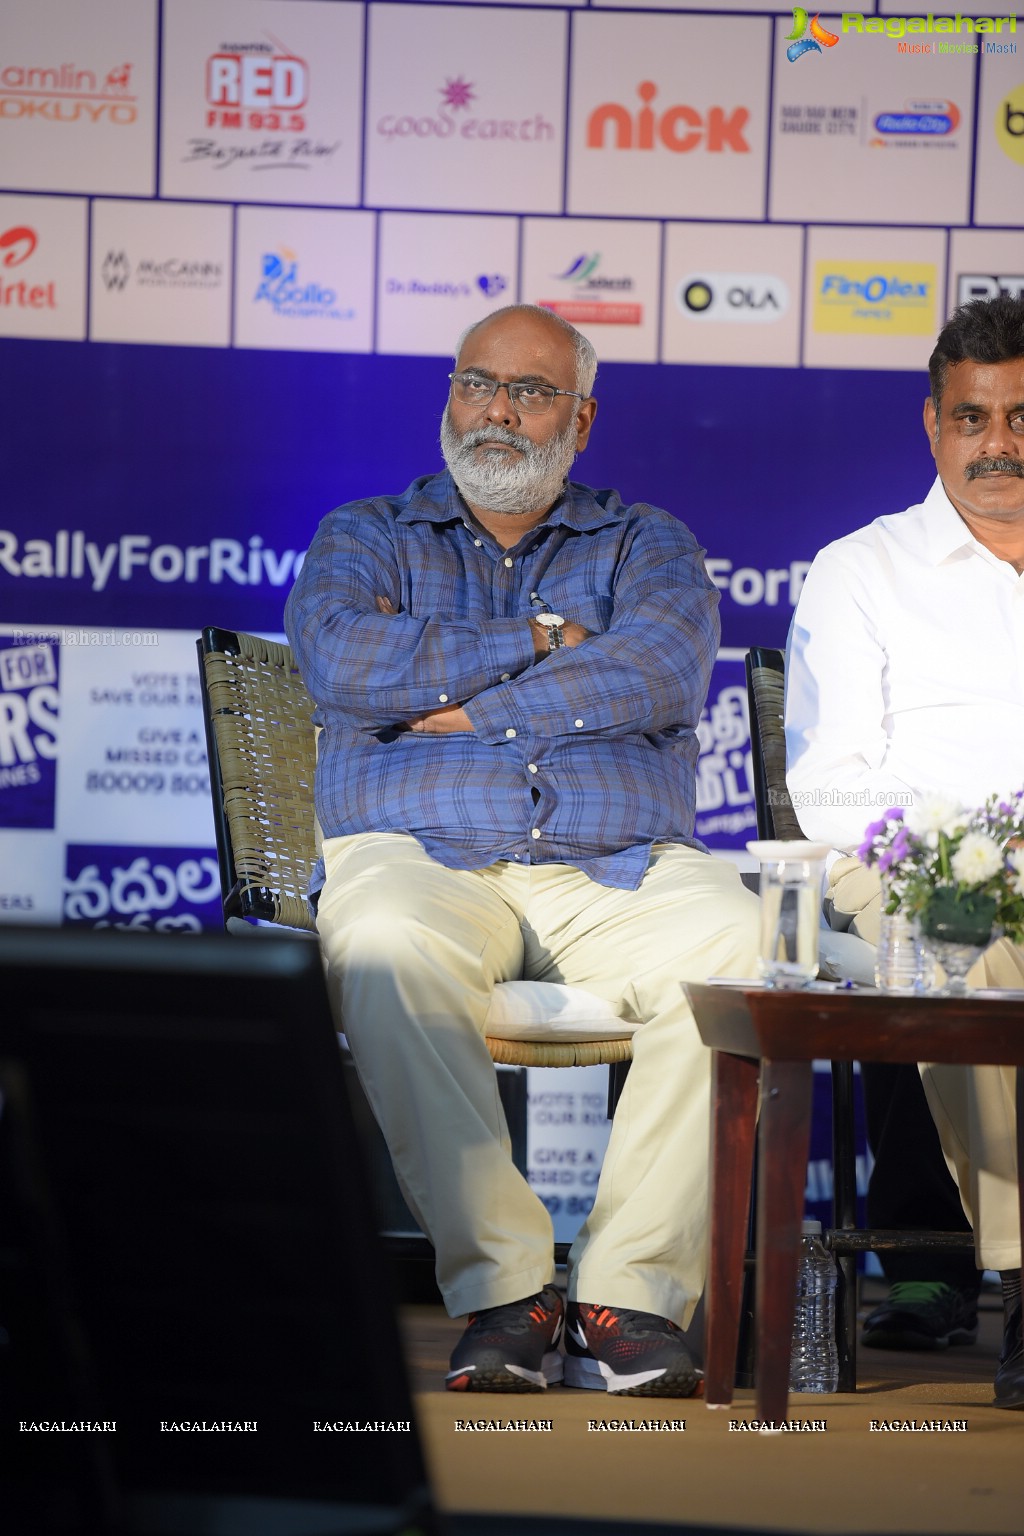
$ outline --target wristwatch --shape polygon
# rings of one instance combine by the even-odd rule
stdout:
[[[545,628],[547,632],[549,653],[563,647],[564,643],[562,628],[565,622],[564,617],[548,612],[533,614],[533,621]]]

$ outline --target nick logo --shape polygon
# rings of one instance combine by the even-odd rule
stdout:
[[[704,141],[705,150],[715,153],[728,149],[740,153],[749,153],[750,147],[743,134],[750,115],[748,109],[739,106],[728,112],[720,106],[711,106],[705,115],[690,105],[676,104],[657,114],[652,105],[659,87],[651,81],[642,81],[636,89],[643,105],[633,113],[624,105],[604,102],[593,110],[587,122],[586,144],[591,150],[609,147],[605,139],[610,138],[611,148],[653,150],[658,142],[674,153],[692,152]]]
[[[786,51],[786,56],[791,63],[795,63],[801,56],[811,51],[821,52],[823,48],[835,47],[840,38],[823,27],[817,15],[809,23],[809,38],[804,35],[808,30],[808,11],[801,7],[793,7],[793,29],[784,39],[791,44]]]

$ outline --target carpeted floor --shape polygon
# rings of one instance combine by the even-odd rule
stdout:
[[[1001,1336],[1001,1304],[997,1294],[985,1292],[978,1344],[925,1355],[860,1350],[858,1392],[847,1395],[790,1397],[790,1420],[826,1420],[826,1432],[758,1433],[730,1427],[753,1419],[753,1393],[739,1390],[731,1410],[709,1411],[700,1400],[607,1399],[603,1394],[555,1388],[541,1395],[455,1395],[442,1389],[448,1355],[462,1328],[437,1306],[406,1306],[401,1315],[419,1422],[437,1500],[443,1511],[492,1515],[503,1532],[514,1531],[516,1515],[528,1531],[535,1516],[621,1522],[624,1530],[653,1522],[689,1528],[754,1532],[931,1533],[940,1536],[1020,1536],[1024,1529],[1024,1415],[991,1408],[991,1384]],[[871,1429],[872,1421],[966,1421],[966,1431],[901,1432]],[[551,1431],[467,1430],[456,1425],[465,1422],[551,1421]],[[610,1421],[685,1421],[685,1430],[600,1430],[590,1425]],[[862,1289],[865,1311],[885,1292],[876,1281]]]

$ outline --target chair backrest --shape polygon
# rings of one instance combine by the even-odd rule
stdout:
[[[255,917],[296,928],[316,930],[306,900],[310,874],[317,860],[314,784],[316,761],[313,704],[299,676],[289,647],[248,634],[207,627],[197,645],[225,919]]]
[[[790,840],[804,838],[786,784],[786,751],[783,713],[784,691],[784,654],[781,650],[754,646],[748,651],[745,662],[750,722],[751,751],[753,760],[755,804],[758,838]]]

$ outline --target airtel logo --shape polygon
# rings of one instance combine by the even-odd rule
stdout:
[[[637,88],[637,93],[644,105],[633,113],[625,106],[614,103],[603,103],[595,108],[588,119],[586,142],[588,148],[600,149],[607,148],[605,126],[610,126],[611,148],[653,150],[658,142],[675,153],[688,153],[703,143],[708,152],[721,152],[726,149],[739,153],[750,153],[750,146],[742,134],[750,116],[748,108],[737,107],[728,112],[720,106],[710,107],[705,115],[689,105],[676,104],[657,114],[651,105],[659,89],[652,81],[642,81]]]
[[[36,232],[28,226],[17,226],[9,229],[0,236],[0,265],[8,268],[16,266],[30,257],[38,244]]]

